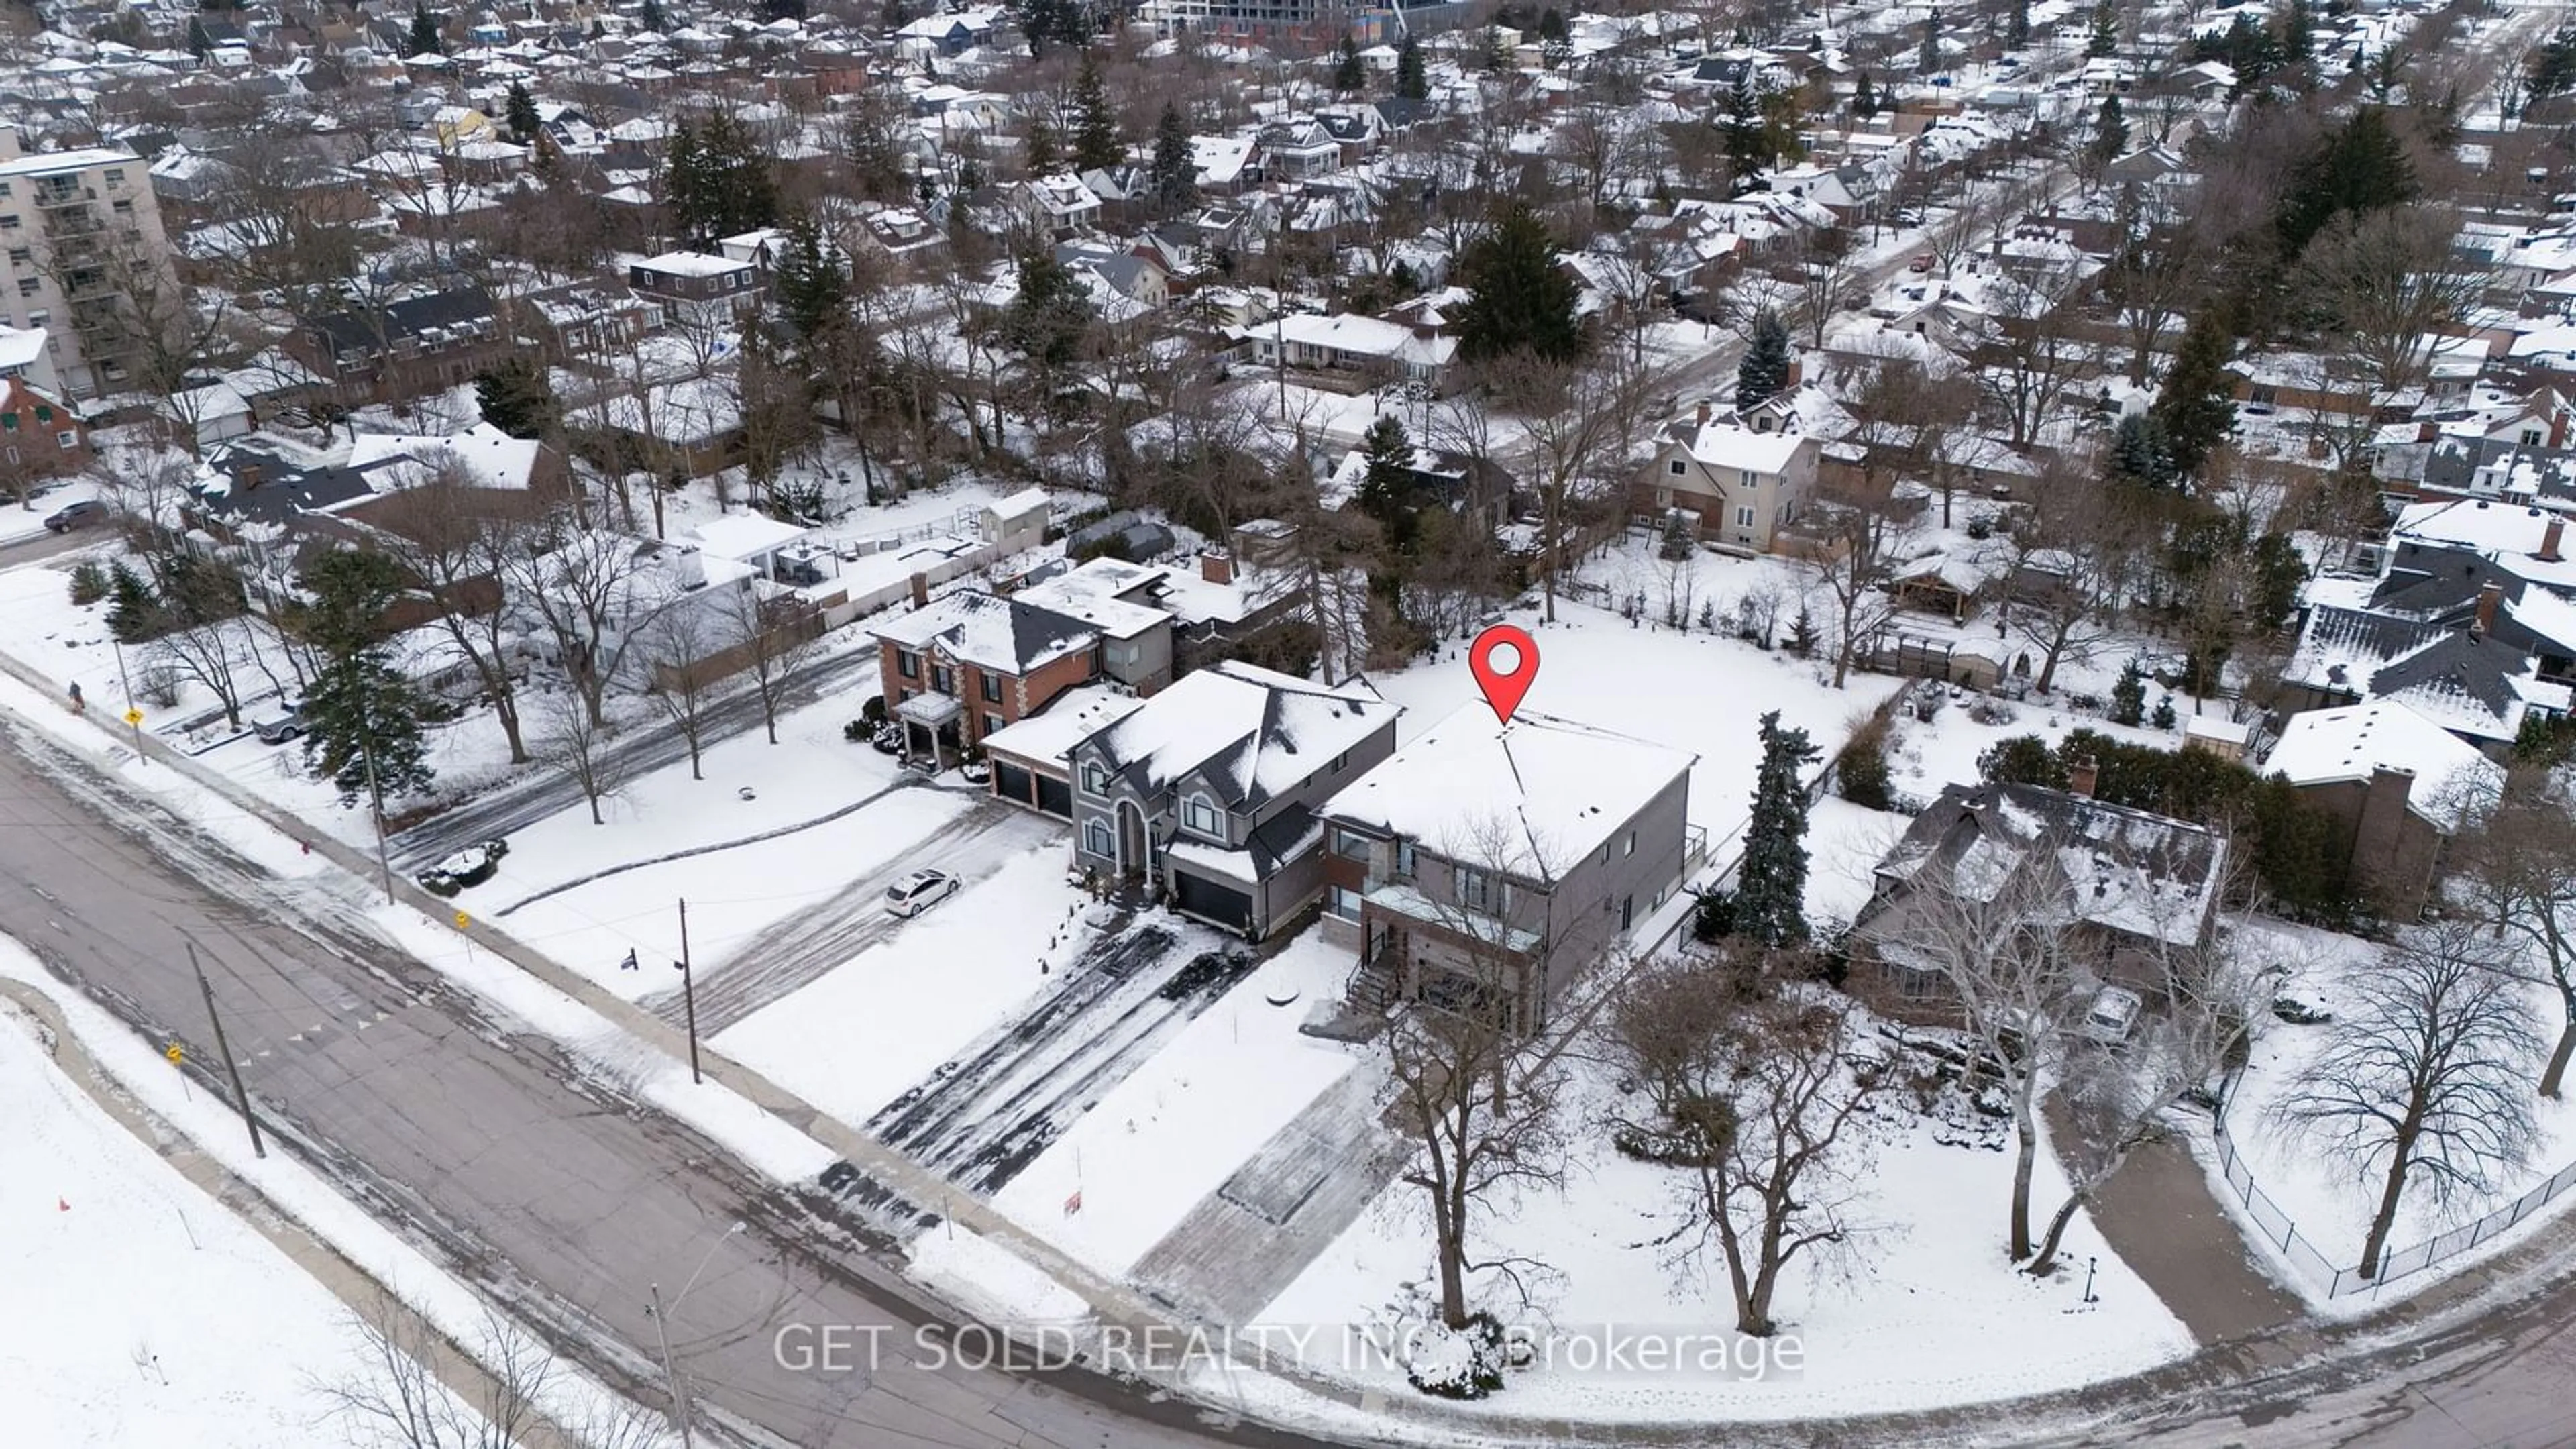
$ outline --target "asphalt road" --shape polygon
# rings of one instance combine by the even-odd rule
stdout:
[[[113,537],[113,530],[93,528],[58,533],[43,532],[0,545],[0,569],[52,558]]]
[[[389,846],[395,871],[410,875],[471,844],[509,833],[582,803],[581,787],[563,771],[532,765],[504,785],[392,835]],[[849,691],[851,717],[856,718],[861,698],[875,692],[878,657],[872,649],[844,649],[814,660],[787,676],[780,705],[781,714],[839,691]],[[608,777],[629,780],[687,757],[687,742],[679,731],[659,724],[628,731],[608,747]],[[757,692],[745,689],[723,694],[707,704],[700,738],[708,744],[763,727]]]
[[[1189,1405],[1153,1401],[1091,1374],[1026,1377],[932,1365],[908,1350],[923,1310],[859,1240],[795,1196],[766,1185],[708,1141],[583,1074],[546,1040],[521,1033],[353,923],[364,894],[354,882],[278,883],[153,807],[133,805],[84,765],[12,728],[0,750],[0,926],[155,1042],[178,1040],[211,1090],[215,1057],[183,949],[193,939],[225,1006],[227,1030],[255,1099],[274,1128],[378,1215],[400,1222],[458,1272],[512,1303],[570,1354],[650,1406],[665,1402],[650,1360],[646,1284],[674,1293],[703,1261],[695,1286],[670,1308],[673,1346],[715,1442],[848,1449],[978,1446],[1300,1445],[1311,1442],[1253,1426],[1209,1427]],[[791,1372],[774,1361],[773,1333],[783,1323],[879,1325],[887,1353],[872,1372]]]

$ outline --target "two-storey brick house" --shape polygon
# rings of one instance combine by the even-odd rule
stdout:
[[[1506,725],[1477,703],[1446,718],[1323,804],[1327,932],[1358,944],[1362,960],[1351,985],[1354,1004],[1372,1011],[1415,999],[1453,1010],[1492,1010],[1519,1031],[1543,1028],[1567,985],[1681,886],[1700,839],[1687,820],[1689,774],[1696,756],[1623,735],[1522,710]]]
[[[881,685],[891,718],[904,728],[904,756],[943,765],[1013,722],[1038,712],[1064,691],[1096,679],[1101,671],[1100,632],[1081,620],[1019,600],[966,589],[921,606],[873,630],[880,647]]]
[[[1330,687],[1230,660],[1192,673],[1070,750],[1076,866],[1104,877],[1148,882],[1184,913],[1259,939],[1273,932],[1316,901],[1325,889],[1316,808],[1324,798],[1389,756],[1400,711],[1360,678]]]

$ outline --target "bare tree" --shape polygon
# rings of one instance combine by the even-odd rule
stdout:
[[[812,606],[794,594],[763,598],[756,588],[736,593],[730,608],[729,626],[744,660],[744,668],[760,706],[768,743],[778,744],[777,723],[791,677],[821,648],[821,621]]]
[[[631,1403],[593,1409],[572,1421],[549,1417],[547,1401],[559,1379],[554,1353],[544,1342],[498,1312],[487,1312],[473,1344],[460,1347],[391,1293],[380,1293],[370,1304],[349,1314],[348,1327],[358,1343],[358,1364],[342,1377],[314,1381],[314,1388],[358,1449],[508,1449],[549,1439],[570,1449],[648,1449],[661,1437],[655,1417]]]
[[[2269,1112],[2276,1125],[2314,1139],[2363,1178],[2380,1177],[2379,1195],[2358,1272],[2375,1278],[2408,1186],[2418,1183],[2439,1207],[2478,1197],[2495,1188],[2499,1174],[2526,1163],[2537,1139],[2527,1076],[2544,1049],[2517,981],[2476,922],[2454,920],[2416,926],[2400,934],[2375,968],[2355,973],[2346,982],[2354,1003],[2329,1027],[2326,1045],[2290,1081]]]
[[[2031,1193],[2044,1084],[2054,1078],[2076,1010],[2072,924],[2047,862],[2054,852],[2027,851],[2005,863],[1991,859],[1961,864],[1927,860],[1909,881],[1893,920],[1874,939],[1880,957],[1904,969],[1938,976],[1957,998],[1962,1024],[1978,1050],[1978,1071],[1991,1077],[2008,1104],[2016,1151],[2009,1206],[2008,1254],[2015,1263],[2032,1256]]]
[[[1955,494],[1971,477],[1971,463],[1984,443],[1974,429],[1974,413],[1980,385],[1979,376],[1958,366],[1942,353],[1923,356],[1883,355],[1868,359],[1848,406],[1860,423],[1858,437],[1876,458],[1929,486],[1941,499],[1941,527],[1953,527]]]
[[[2195,227],[2161,213],[2133,187],[2123,187],[2119,208],[2122,238],[2098,280],[2101,295],[2112,311],[2127,351],[2126,374],[2132,386],[2144,387],[2149,381],[2153,360],[2171,328],[2176,330],[2202,287],[2206,268],[2205,245]]]
[[[2342,355],[2374,389],[2395,391],[2418,385],[2428,376],[2433,360],[2425,339],[2460,320],[2481,301],[2492,279],[2489,269],[2462,256],[2454,246],[2458,219],[2442,209],[2390,207],[2336,217],[2302,255],[2301,266],[2333,317]]]
[[[1895,600],[1890,588],[1907,526],[1902,505],[1872,487],[1836,487],[1821,491],[1793,551],[1811,583],[1825,594],[1834,608],[1834,687],[1842,689],[1864,644],[1881,633],[1894,612]]]
[[[1525,475],[1540,503],[1539,565],[1545,598],[1544,617],[1553,623],[1562,574],[1606,531],[1615,530],[1630,463],[1646,434],[1661,374],[1614,353],[1581,365],[1553,364],[1521,349],[1495,362],[1487,380],[1504,406],[1525,424]]]
[[[2090,455],[2056,455],[2044,468],[2027,504],[2015,513],[2002,547],[2007,573],[2003,618],[2038,648],[2042,661],[2033,686],[2043,694],[2053,689],[2057,671],[2064,662],[2089,660],[2094,648],[2112,636],[2116,613],[2135,585],[2150,535],[2120,491],[2103,481]]]
[[[2538,978],[2556,992],[2562,1007],[2562,1025],[2539,1082],[2540,1095],[2558,1098],[2571,1057],[2576,1057],[2576,803],[2563,783],[2548,779],[2517,780],[2495,800],[2473,802],[2472,826],[2456,839],[2453,857],[2460,869],[2460,893],[2474,910],[2507,940],[2521,944],[2523,960],[2538,956]]]
[[[390,495],[370,513],[378,546],[397,560],[438,611],[437,623],[490,702],[507,742],[512,765],[528,763],[510,650],[515,589],[524,585],[532,512],[523,494],[477,489],[459,462],[450,454],[433,461],[424,480]]]
[[[595,713],[579,694],[551,691],[544,696],[541,713],[550,728],[540,744],[539,757],[549,767],[577,786],[584,796],[594,825],[604,825],[603,801],[617,793],[623,782],[621,764],[612,746],[618,731]]]
[[[701,756],[715,684],[714,657],[722,647],[717,632],[719,621],[701,609],[685,603],[662,611],[648,626],[645,645],[654,682],[648,693],[662,716],[682,738],[687,748],[693,780],[703,780]]]
[[[632,605],[640,549],[635,539],[603,530],[573,526],[560,519],[554,521],[556,546],[545,552],[532,552],[511,562],[518,579],[517,598],[549,634],[557,656],[595,726],[604,722],[604,695],[620,668],[629,639],[627,611]]]
[[[2094,378],[2103,360],[2103,349],[2080,332],[2072,300],[2084,284],[2075,267],[2051,268],[2032,275],[1999,278],[1987,293],[1994,331],[1975,351],[1976,379],[1994,416],[2002,420],[2014,448],[2024,448],[2040,441],[2043,429],[2075,386]]]
[[[1739,1332],[1766,1336],[1777,1329],[1771,1309],[1782,1270],[1805,1254],[1848,1244],[1854,1229],[1847,1212],[1867,1171],[1868,1143],[1860,1124],[1884,1079],[1881,1063],[1856,1030],[1852,1007],[1810,988],[1763,979],[1763,962],[1669,964],[1632,980],[1613,1015],[1613,1031],[1624,1063],[1648,1088],[1659,1118],[1644,1134],[1630,1128],[1626,1143],[1693,1169],[1686,1206],[1701,1250],[1713,1238],[1731,1284]]]
[[[1797,271],[1797,310],[1805,325],[1811,349],[1822,350],[1827,326],[1862,273],[1861,255],[1848,230],[1838,226],[1803,228],[1789,248],[1789,256]]]

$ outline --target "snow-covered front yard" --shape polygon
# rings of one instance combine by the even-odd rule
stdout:
[[[1773,1306],[1800,1354],[1761,1373],[1614,1369],[1576,1342],[1612,1333],[1660,1341],[1732,1331],[1734,1316],[1721,1258],[1672,1243],[1682,1171],[1633,1161],[1611,1149],[1603,1119],[1618,1097],[1609,1071],[1589,1066],[1562,1110],[1573,1154],[1562,1188],[1530,1189],[1472,1230],[1478,1257],[1516,1256],[1538,1264],[1527,1307],[1498,1273],[1475,1281],[1470,1297],[1502,1319],[1562,1341],[1556,1364],[1517,1372],[1487,1404],[1496,1413],[1601,1420],[1769,1419],[1898,1410],[2049,1391],[2138,1371],[2190,1353],[2193,1337],[2078,1214],[2067,1235],[2067,1272],[2036,1280],[2016,1270],[2003,1254],[2011,1154],[1935,1143],[1929,1122],[1891,1096],[1871,1126],[1877,1149],[1855,1217],[1867,1227],[1851,1253],[1791,1264]],[[1398,1183],[1259,1317],[1267,1325],[1328,1325],[1312,1337],[1324,1368],[1391,1394],[1412,1394],[1400,1370],[1347,1351],[1350,1326],[1384,1321],[1410,1285],[1433,1282],[1427,1200],[1420,1188]],[[2056,1207],[2065,1179],[2045,1149],[2039,1157],[2033,1204],[2043,1215]],[[2087,1260],[2094,1262],[2093,1303],[2083,1302]]]
[[[2385,1179],[2382,1164],[2364,1170],[2325,1151],[2313,1137],[2284,1128],[2269,1115],[2296,1077],[2331,1041],[2331,1024],[2296,1025],[2267,1014],[2257,1019],[2250,1059],[2229,1101],[2230,1138],[2262,1193],[2294,1223],[2299,1234],[2337,1270],[2357,1267]],[[2500,1208],[2576,1160],[2576,1103],[2539,1099],[2534,1091],[2536,1137],[2526,1164],[2498,1172],[2490,1190],[2459,1195],[2447,1211],[2433,1199],[2427,1173],[2412,1174],[2386,1246],[2392,1255]],[[2239,943],[2256,961],[2288,968],[2278,993],[2312,1009],[2340,1016],[2351,1014],[2350,980],[2380,963],[2383,949],[2374,943],[2261,918],[2238,920]],[[2576,1194],[2566,1194],[2502,1237],[2481,1242],[2473,1254],[2436,1264],[2430,1272],[2392,1282],[2388,1288],[2326,1301],[2326,1285],[2285,1267],[2281,1279],[2320,1306],[2360,1312],[2392,1293],[2416,1291],[2576,1205]],[[2536,987],[2525,993],[2544,1042],[2554,1041],[2560,1010],[2554,993]],[[2218,1194],[2245,1221],[2244,1207],[2221,1185]],[[2541,1062],[2534,1059],[2528,1075],[2535,1089]],[[2265,1236],[2259,1225],[2248,1230],[2249,1241]]]

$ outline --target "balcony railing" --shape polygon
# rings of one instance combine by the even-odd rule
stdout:
[[[63,185],[41,182],[33,191],[33,203],[42,210],[79,204],[98,199],[95,190],[77,185]]]

